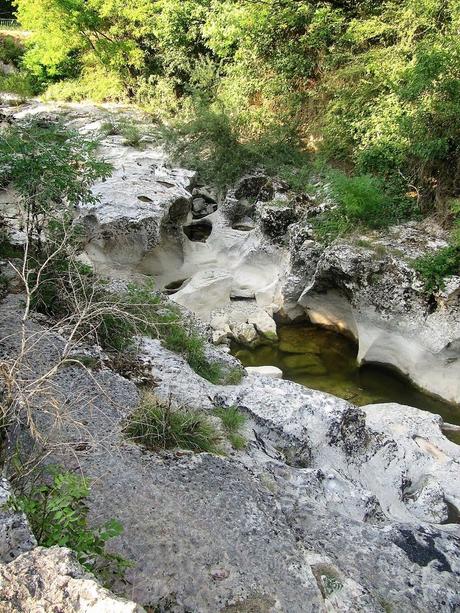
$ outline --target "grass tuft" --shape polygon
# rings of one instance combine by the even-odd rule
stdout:
[[[150,393],[145,393],[140,405],[131,417],[125,431],[130,439],[154,451],[169,449],[185,449],[198,453],[206,452],[220,454],[220,437],[218,431],[203,413],[195,410],[180,408],[174,408],[170,405],[159,400]]]
[[[246,423],[247,419],[245,415],[236,407],[230,407],[226,408],[221,407],[214,409],[214,415],[220,418],[227,437],[234,449],[238,450],[245,449],[247,442],[240,432]]]
[[[133,122],[135,121],[124,118],[109,117],[101,126],[101,131],[105,136],[116,135],[121,135],[124,139],[123,144],[137,148],[141,148],[142,135],[141,131],[137,125]]]

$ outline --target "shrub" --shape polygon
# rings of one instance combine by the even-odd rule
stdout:
[[[97,142],[81,137],[78,133],[67,130],[60,124],[45,124],[42,120],[34,119],[10,126],[2,131],[0,142],[0,184],[5,185],[9,183],[22,198],[24,206],[24,221],[30,246],[40,247],[43,230],[52,231],[56,229],[49,226],[58,220],[69,220],[73,207],[81,204],[94,202],[96,199],[90,188],[97,178],[109,176],[111,169],[110,165],[97,159],[96,152]]]
[[[199,453],[203,452],[214,453],[219,453],[220,436],[218,432],[203,413],[195,410],[174,408],[170,405],[157,399],[151,394],[145,394],[139,407],[130,418],[125,430],[128,437],[132,440],[143,445],[148,448],[155,451],[163,449],[187,449]]]
[[[140,147],[142,135],[140,130],[133,121],[130,121],[125,118],[118,119],[112,116],[107,119],[101,126],[101,132],[106,135],[122,135],[124,138],[124,144],[135,147]]]
[[[343,172],[335,170],[323,170],[325,181],[329,181],[329,189],[337,204],[336,207],[312,220],[318,239],[328,242],[355,229],[358,223],[370,228],[381,228],[398,223],[416,215],[416,208],[414,202],[403,193],[404,185],[398,180],[385,183],[381,178],[370,175],[363,175],[349,176]]]
[[[15,94],[21,98],[26,99],[36,95],[40,92],[40,86],[38,81],[31,75],[26,72],[19,72],[9,75],[0,75],[0,92]]]
[[[87,520],[88,508],[85,502],[90,493],[90,481],[84,477],[68,472],[61,472],[58,467],[48,467],[52,483],[38,485],[25,495],[18,496],[13,504],[27,516],[39,545],[46,547],[57,545],[74,550],[80,563],[90,571],[105,578],[110,571],[122,576],[129,563],[120,556],[105,552],[106,543],[111,539],[121,534],[123,530],[121,523],[113,519],[96,528],[90,528]]]
[[[339,161],[358,174],[377,175],[384,179],[405,177],[406,188],[414,188],[425,211],[438,207],[440,200],[458,192],[458,178],[452,168],[458,167],[460,127],[460,47],[458,33],[458,0],[426,0],[420,4],[414,0],[307,2],[270,0],[255,2],[192,0],[140,0],[121,9],[113,0],[73,1],[71,11],[63,0],[16,0],[18,18],[35,35],[26,41],[25,66],[49,85],[48,96],[70,99],[135,99],[160,116],[174,117],[185,112],[190,120],[188,150],[202,163],[208,175],[227,185],[236,175],[256,163],[262,153],[267,164],[278,145],[290,145],[286,136],[295,133],[304,148],[319,153],[335,164]]]
[[[23,47],[15,37],[8,35],[5,36],[0,34],[0,61],[9,64],[14,64],[15,66],[19,66],[21,58],[22,58],[24,51]]]
[[[215,415],[220,418],[226,433],[227,438],[235,449],[239,450],[245,448],[247,443],[246,439],[242,436],[240,431],[246,423],[247,419],[245,415],[236,407],[230,407],[226,408],[218,408],[213,411]]]
[[[451,275],[460,275],[460,244],[458,245],[451,245],[440,249],[432,253],[427,254],[415,260],[414,265],[415,270],[419,273],[423,280],[426,291],[431,292],[444,287],[445,283],[445,278]]]
[[[304,190],[311,174],[310,156],[301,150],[294,130],[289,127],[274,127],[260,135],[248,136],[232,119],[231,115],[219,105],[211,105],[200,102],[193,106],[192,112],[180,114],[167,126],[163,126],[159,132],[171,154],[181,163],[196,169],[204,181],[210,181],[222,188],[228,187],[244,173],[256,167],[263,167],[267,173],[278,176],[286,181],[295,189]]]
[[[114,102],[126,100],[126,95],[121,82],[118,76],[98,63],[91,62],[88,66],[85,66],[80,76],[76,78],[49,83],[43,95],[44,100],[83,101],[88,100],[96,102]]]
[[[143,287],[130,284],[125,293],[106,297],[112,300],[116,309],[112,312],[108,312],[103,316],[97,331],[99,342],[106,349],[118,351],[129,351],[133,346],[133,340],[135,336],[143,335],[162,340],[165,347],[184,356],[184,357],[195,372],[212,383],[225,383],[228,379],[235,380],[235,373],[225,371],[219,363],[210,361],[205,354],[205,339],[194,331],[186,328],[181,319],[180,312],[172,307],[165,304],[160,294],[153,292],[152,287],[147,285]]]

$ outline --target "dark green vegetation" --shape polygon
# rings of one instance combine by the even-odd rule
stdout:
[[[387,0],[383,2],[336,0],[159,0],[122,4],[107,0],[17,0],[18,18],[34,35],[26,40],[26,53],[18,59],[16,51],[6,50],[22,68],[21,75],[39,84],[46,97],[63,99],[130,100],[140,104],[169,125],[162,131],[177,156],[201,171],[203,177],[226,186],[247,169],[260,165],[286,179],[293,188],[308,192],[311,176],[322,177],[340,206],[315,221],[319,236],[328,241],[358,226],[382,227],[414,217],[436,215],[449,229],[458,217],[460,158],[460,6],[457,0]]]
[[[105,552],[106,542],[124,532],[122,526],[117,520],[111,520],[97,528],[90,528],[87,521],[88,510],[86,500],[90,493],[90,482],[82,476],[67,472],[62,472],[56,467],[48,467],[49,477],[48,481],[35,486],[28,492],[15,498],[13,505],[25,513],[39,545],[46,547],[57,545],[70,548],[75,551],[80,562],[86,569],[95,573],[105,581],[112,574],[121,576],[130,563],[119,556]]]
[[[168,404],[158,400],[152,394],[146,394],[143,398],[141,404],[137,410],[130,418],[126,430],[126,435],[134,441],[154,450],[179,448],[199,452],[217,453],[219,449],[220,438],[217,430],[209,421],[203,413],[195,410],[174,408]]]
[[[426,291],[432,291],[438,289],[443,289],[445,285],[445,277],[452,275],[458,275],[460,270],[460,243],[456,243],[432,253],[419,258],[414,262],[414,266],[424,280]]]
[[[204,412],[187,408],[177,408],[156,398],[150,393],[145,393],[140,405],[129,419],[125,432],[130,439],[155,451],[169,449],[185,449],[198,453],[206,452],[218,454],[222,453],[221,447],[222,437],[219,431]],[[221,419],[222,425],[226,436],[235,449],[243,449],[246,442],[239,432],[245,422],[245,417],[235,408],[215,409],[214,414]]]
[[[11,34],[0,33],[0,62],[10,67],[14,71],[9,74],[0,73],[0,91],[14,93],[25,98],[32,96],[40,92],[44,85],[31,73],[23,68],[24,45],[20,38]]]
[[[311,326],[298,325],[293,326],[281,326],[278,330],[280,341],[278,345],[258,347],[250,350],[237,344],[233,345],[232,352],[247,366],[275,365],[281,369],[285,378],[310,388],[330,393],[343,398],[359,406],[376,403],[391,402],[417,407],[441,415],[447,423],[460,424],[458,408],[419,391],[405,379],[388,369],[377,366],[366,365],[360,368],[357,364],[357,346],[350,340],[334,332]],[[453,433],[452,438],[459,442],[458,433]]]
[[[153,287],[130,284],[124,292],[111,295],[101,286],[100,304],[105,302],[109,305],[102,314],[96,330],[98,341],[105,350],[128,353],[134,346],[134,337],[141,335],[162,340],[164,346],[172,351],[182,354],[196,373],[213,383],[234,384],[239,382],[242,376],[242,370],[229,369],[218,363],[208,359],[205,353],[205,339],[190,326],[184,325],[179,309],[170,304],[166,305],[160,294],[153,291]],[[97,283],[93,277],[92,284]]]
[[[431,291],[444,287],[444,280],[446,276],[460,274],[460,200],[448,201],[448,212],[454,219],[450,245],[433,253],[417,259],[414,263],[414,267],[424,279],[426,291]]]

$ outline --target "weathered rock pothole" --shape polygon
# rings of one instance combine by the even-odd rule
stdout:
[[[188,225],[183,226],[183,230],[185,235],[192,241],[197,242],[206,242],[211,234],[212,230],[212,223],[209,221],[203,220],[200,222],[195,222]]]
[[[180,279],[169,283],[164,286],[164,292],[169,295],[173,295],[185,286],[189,280],[188,278],[184,279]]]

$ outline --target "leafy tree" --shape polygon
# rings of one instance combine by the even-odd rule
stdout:
[[[108,175],[110,171],[110,166],[96,157],[97,142],[81,137],[78,133],[66,130],[61,124],[48,123],[35,119],[24,123],[13,124],[0,133],[0,184],[4,186],[9,185],[20,195],[25,216],[24,225],[28,235],[30,246],[40,247],[43,231],[56,229],[56,220],[64,221],[71,218],[73,207],[96,200],[91,191],[91,187],[95,180]]]
[[[32,31],[24,61],[29,70],[49,82],[65,78],[73,81],[52,86],[53,97],[103,99],[130,96],[163,117],[167,112],[198,125],[200,116],[223,116],[237,142],[246,144],[273,131],[296,132],[301,146],[306,144],[330,164],[344,166],[359,175],[375,175],[413,195],[422,211],[440,210],[445,199],[458,194],[460,179],[460,38],[460,5],[458,0],[324,0],[155,0],[16,0],[20,20]]]

